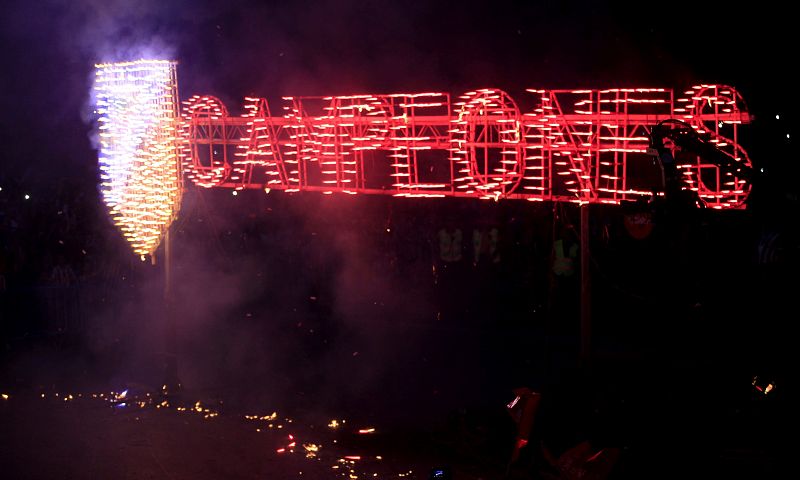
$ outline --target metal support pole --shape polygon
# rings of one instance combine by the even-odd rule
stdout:
[[[181,386],[178,376],[177,353],[177,333],[175,317],[172,304],[171,271],[171,242],[169,229],[167,229],[164,240],[164,322],[165,333],[164,358],[164,380],[162,388],[164,394],[168,395],[176,393],[180,390]]]
[[[580,207],[580,359],[581,363],[584,367],[588,367],[591,362],[591,289],[590,266],[590,242],[589,211],[590,205],[586,203]]]

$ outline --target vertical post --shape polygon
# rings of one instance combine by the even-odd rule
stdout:
[[[181,385],[178,379],[177,352],[177,337],[175,317],[172,304],[171,253],[171,244],[170,231],[168,227],[164,239],[164,300],[165,330],[164,361],[165,375],[162,389],[164,394],[171,394],[175,393],[180,389]]]
[[[584,203],[580,208],[580,360],[583,367],[589,367],[591,360],[591,289],[590,266],[590,251],[589,244],[590,240],[589,213],[590,203]]]

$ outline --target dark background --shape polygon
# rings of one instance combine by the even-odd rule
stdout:
[[[782,452],[773,442],[787,425],[784,406],[792,387],[794,341],[786,328],[797,315],[796,151],[795,37],[787,7],[765,3],[695,2],[440,2],[332,1],[312,2],[8,1],[0,15],[0,44],[4,62],[0,79],[0,269],[2,284],[0,383],[18,388],[139,383],[157,388],[163,372],[163,265],[139,262],[109,221],[98,193],[97,153],[91,140],[89,92],[95,63],[149,57],[177,59],[181,98],[197,93],[219,96],[234,113],[245,95],[266,96],[276,109],[281,96],[430,91],[461,92],[490,85],[507,91],[525,107],[525,88],[666,87],[681,91],[698,83],[724,83],[738,88],[755,119],[740,139],[754,163],[792,193],[769,195],[758,210],[704,213],[657,223],[648,239],[635,240],[624,227],[626,208],[593,207],[590,233],[595,362],[590,372],[578,368],[578,276],[560,277],[552,272],[553,241],[578,242],[578,212],[573,206],[446,199],[427,201],[365,196],[351,198],[198,190],[189,184],[173,237],[180,380],[188,387],[242,406],[270,403],[374,417],[386,423],[435,422],[450,415],[502,410],[513,388],[524,385],[547,393],[551,442],[566,445],[591,430],[595,442],[624,444],[661,462],[660,449],[678,445],[685,457],[745,445],[760,452]],[[439,255],[438,231],[459,228],[464,234],[463,260],[445,263]],[[499,262],[471,254],[472,231],[500,233]],[[776,383],[774,395],[760,395],[751,384],[757,375],[759,384]]]

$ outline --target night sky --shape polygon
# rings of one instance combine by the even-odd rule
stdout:
[[[8,1],[3,7],[0,41],[5,59],[0,88],[3,170],[48,184],[61,176],[92,178],[95,156],[87,135],[88,96],[93,63],[153,56],[178,60],[181,95],[184,99],[195,93],[219,95],[235,113],[244,96],[319,95],[441,90],[456,95],[473,88],[492,87],[504,89],[524,105],[524,88],[547,88],[653,86],[682,90],[700,82],[731,84],[743,94],[758,122],[751,129],[759,135],[750,150],[754,161],[777,162],[774,155],[789,153],[783,148],[796,105],[791,61],[795,35],[784,7],[756,3],[739,7],[726,2],[603,2],[581,1],[412,2],[368,1],[275,2],[234,0],[229,2],[109,1]]]
[[[159,322],[160,277],[130,254],[107,220],[98,192],[97,154],[92,143],[90,92],[94,63],[152,58],[177,59],[180,96],[217,95],[237,115],[245,95],[264,96],[277,113],[281,96],[441,91],[456,95],[475,88],[494,87],[507,91],[524,109],[527,88],[665,87],[680,92],[702,82],[732,85],[742,94],[755,120],[740,130],[753,163],[785,179],[797,172],[797,131],[796,20],[787,7],[768,2],[717,2],[478,1],[438,2],[329,0],[325,1],[5,0],[0,15],[0,189],[5,218],[39,218],[20,225],[29,232],[60,222],[65,196],[76,222],[63,237],[49,236],[41,249],[24,241],[30,233],[11,232],[27,258],[49,267],[60,254],[75,259],[78,274],[112,264],[118,273],[109,302],[89,315],[83,361],[106,368],[106,380],[121,382],[136,376],[142,364],[120,359],[119,345],[126,353],[152,351],[161,338]],[[198,192],[190,185],[176,231],[176,280],[183,354],[195,361],[180,364],[186,383],[258,390],[256,378],[268,378],[274,392],[304,391],[313,382],[323,394],[307,400],[347,403],[383,391],[391,404],[406,390],[397,382],[414,370],[431,372],[417,387],[452,400],[465,391],[478,395],[474,381],[497,390],[491,400],[507,398],[515,359],[512,348],[529,348],[535,333],[495,332],[487,337],[464,326],[435,333],[410,327],[397,335],[397,320],[426,323],[457,297],[465,298],[503,276],[506,288],[492,294],[512,302],[500,319],[508,320],[521,311],[532,318],[541,314],[548,287],[519,269],[471,277],[485,283],[464,285],[459,272],[450,272],[453,289],[444,293],[431,286],[431,264],[396,237],[377,236],[369,232],[402,232],[404,241],[421,243],[442,224],[505,226],[522,237],[533,229],[531,248],[511,250],[526,261],[545,263],[550,250],[547,238],[551,211],[530,211],[525,206],[477,207],[470,202],[443,202],[439,211],[378,196],[341,204],[323,202],[313,194],[274,199],[253,191],[233,198],[229,192]],[[641,318],[667,319],[679,307],[653,308],[648,287],[673,287],[636,258],[615,261],[642,245],[613,244],[596,259],[641,275],[632,279],[618,270],[597,276],[596,295],[620,295],[599,308],[623,310],[627,323],[604,333],[655,339],[664,345],[685,335],[694,339],[689,348],[704,351],[699,339],[717,336],[716,326],[738,311],[727,301],[758,280],[749,279],[736,290],[705,290],[714,326],[687,334],[675,324],[670,334]],[[726,256],[750,240],[737,225],[721,221],[718,231],[702,240],[704,246],[737,240],[737,246],[710,248],[706,260],[715,265],[715,285],[724,285],[727,275],[745,277]],[[416,347],[444,366],[450,361],[445,352],[474,347],[481,355],[506,351],[492,363],[468,354],[440,370],[408,358]],[[475,304],[470,316],[484,323],[497,310]],[[18,325],[3,332],[7,346],[27,330]],[[707,279],[705,271],[679,281],[681,289]],[[767,311],[774,327],[786,302],[772,304]],[[20,284],[35,285],[39,272],[28,269]],[[578,217],[563,211],[559,221],[571,229]],[[646,253],[666,269],[671,256]],[[737,342],[751,333],[738,318]],[[614,230],[596,230],[596,239],[614,238]],[[756,299],[739,311],[758,311]],[[685,372],[669,375],[673,388]],[[18,372],[37,362],[19,360]],[[437,382],[438,372],[450,382],[447,387]],[[692,385],[702,384],[708,377],[693,377]],[[353,377],[342,387],[344,371]],[[313,352],[294,362],[298,352]]]

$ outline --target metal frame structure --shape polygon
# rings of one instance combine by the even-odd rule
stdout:
[[[178,132],[179,106],[175,62],[159,60],[139,60],[130,62],[113,63],[96,65],[93,93],[98,121],[99,158],[102,195],[112,217],[136,253],[142,257],[153,254],[180,208],[183,180]]]
[[[463,94],[453,103],[447,93],[432,93],[314,97],[284,97],[283,115],[273,116],[265,98],[246,98],[244,115],[232,116],[217,97],[195,96],[184,102],[180,132],[182,140],[181,156],[187,176],[199,186],[331,193],[391,195],[405,197],[462,197],[615,204],[660,193],[660,168],[648,152],[650,128],[669,117],[684,120],[737,162],[751,165],[746,152],[739,144],[739,125],[751,122],[743,100],[735,88],[719,85],[698,85],[677,98],[671,89],[655,88],[588,90],[527,90],[534,95],[536,107],[524,114],[508,94],[498,89],[480,89]],[[680,165],[686,188],[695,191],[710,208],[742,208],[751,186],[698,157],[691,157]]]

